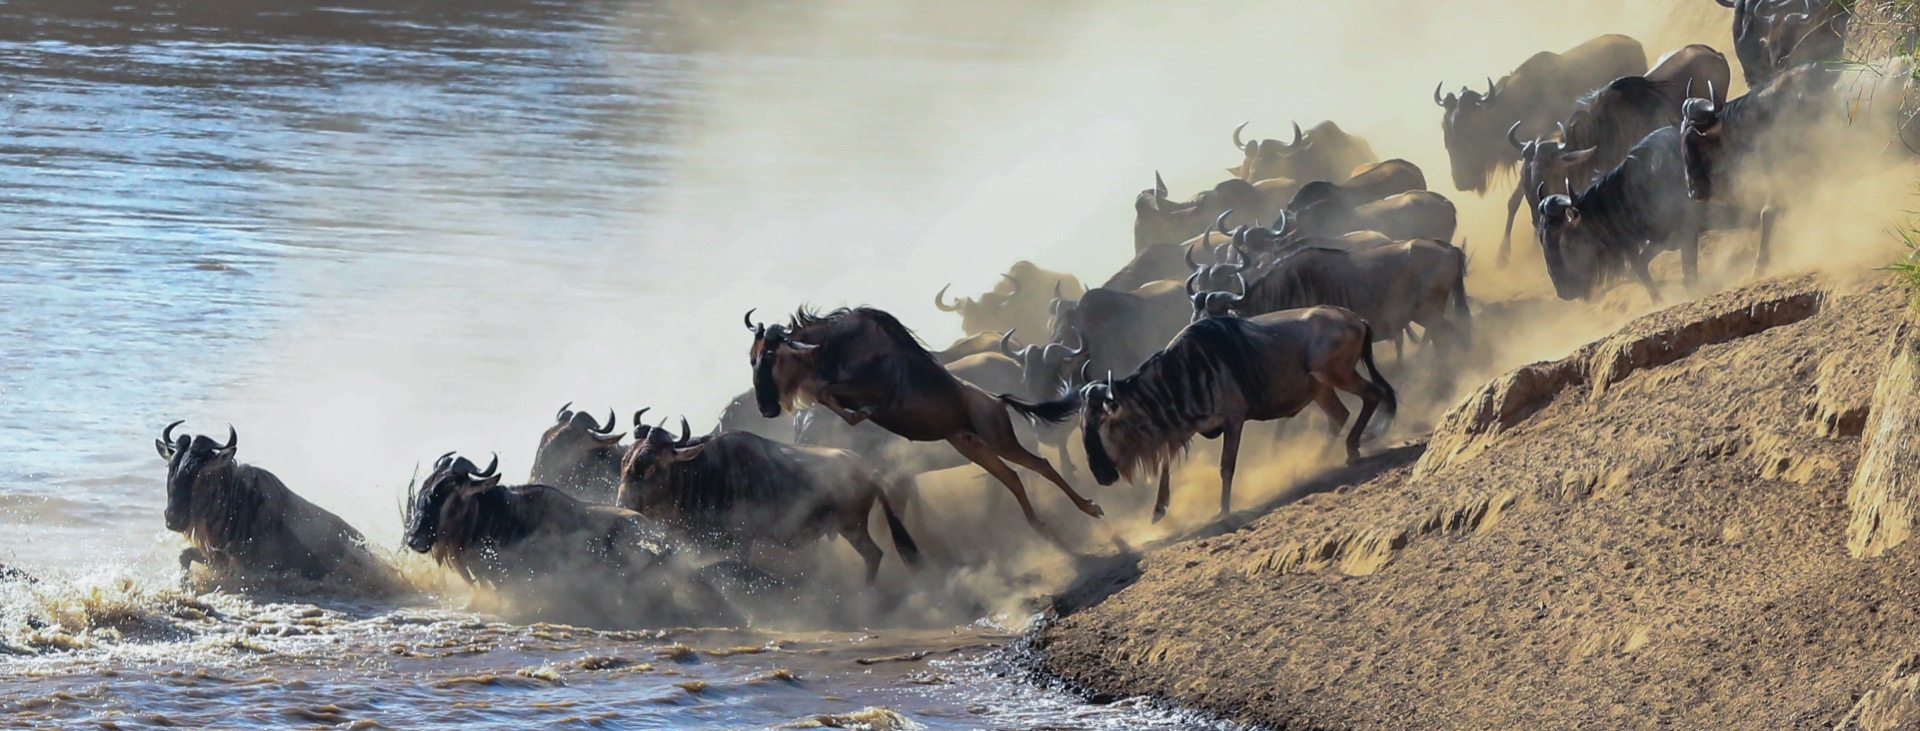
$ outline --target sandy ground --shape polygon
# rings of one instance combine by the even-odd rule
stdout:
[[[1561,361],[1536,364],[1497,379],[1447,414],[1431,436],[1308,484],[1311,494],[1238,525],[1221,525],[1088,581],[1059,601],[1063,616],[1035,638],[1045,670],[1106,696],[1154,695],[1231,718],[1287,729],[1832,728],[1846,719],[1862,695],[1909,673],[1920,644],[1920,551],[1910,546],[1877,559],[1855,560],[1846,551],[1846,489],[1861,446],[1858,433],[1906,297],[1888,284],[1842,293],[1811,277],[1768,281],[1647,315]]]

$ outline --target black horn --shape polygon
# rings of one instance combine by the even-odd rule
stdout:
[[[1008,273],[1002,273],[1001,277],[1007,280],[1011,285],[1011,289],[1008,296],[1010,302],[1012,297],[1017,297],[1020,291],[1021,283],[1019,279]]]
[[[570,414],[569,412],[572,402],[566,402],[556,413],[556,422],[564,422],[569,418]]]
[[[219,447],[218,451],[228,454],[233,453],[237,447],[237,433],[231,424],[229,427],[229,438],[227,443]]]
[[[1288,148],[1296,147],[1303,141],[1303,133],[1296,120],[1291,122],[1294,135],[1294,139]]]
[[[596,425],[591,431],[604,435],[613,433],[617,427],[617,418],[616,413],[610,406],[608,419],[604,423],[604,425]]]
[[[477,473],[473,473],[473,477],[480,479],[485,479],[493,477],[498,467],[498,458],[497,453],[493,453],[489,465],[485,468]]]
[[[680,418],[681,426],[681,433],[679,441],[676,443],[683,445],[691,440],[690,424],[684,415]]]
[[[645,413],[650,410],[651,406],[637,410],[633,416],[633,424],[636,429],[636,438],[640,436],[637,432],[637,430],[644,426],[643,418]]]
[[[751,319],[752,314],[758,309],[756,308],[752,308],[747,311],[743,317],[743,321],[747,329],[751,331],[757,330],[755,323]]]
[[[1169,194],[1167,188],[1162,179],[1160,172],[1156,170],[1155,175],[1155,184],[1154,193],[1156,198],[1163,200],[1167,199]]]
[[[1233,209],[1226,209],[1217,217],[1214,226],[1217,231],[1225,236],[1230,233],[1225,229],[1224,224],[1228,217],[1233,213]]]
[[[1004,332],[999,342],[999,347],[1002,353],[1011,358],[1020,359],[1020,355],[1012,348],[1010,340],[1016,329],[1010,329]]]
[[[171,432],[177,427],[185,421],[183,420],[177,420],[163,427],[162,441],[171,446],[173,443],[173,439]]]
[[[1184,260],[1190,271],[1197,271],[1202,267],[1194,260],[1194,247],[1199,245],[1200,241],[1185,248],[1184,255]]]
[[[1515,121],[1509,128],[1507,132],[1507,141],[1517,150],[1524,150],[1525,144],[1517,136],[1518,130],[1525,121]]]
[[[1436,84],[1433,93],[1433,100],[1436,105],[1444,108],[1447,106],[1441,94],[1441,90],[1444,86],[1444,81],[1443,81]]]
[[[1075,337],[1075,339],[1079,346],[1078,348],[1067,348],[1068,358],[1079,357],[1086,353],[1086,343],[1083,335],[1077,327],[1070,327],[1069,330]]]
[[[1234,143],[1237,148],[1243,151],[1246,149],[1246,144],[1242,142],[1241,135],[1242,131],[1251,121],[1244,121],[1234,129],[1232,137]]]
[[[1489,77],[1487,77],[1487,91],[1483,96],[1483,100],[1490,101],[1495,97],[1495,85],[1493,80]]]

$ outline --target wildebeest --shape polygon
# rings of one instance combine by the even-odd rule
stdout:
[[[1184,202],[1175,202],[1169,199],[1165,184],[1156,172],[1154,188],[1142,191],[1135,199],[1134,243],[1136,254],[1155,244],[1187,241],[1197,231],[1202,231],[1224,212],[1235,211],[1228,224],[1253,224],[1270,218],[1283,209],[1301,185],[1288,177],[1251,182],[1238,179],[1226,180]]]
[[[1373,326],[1372,334],[1381,339],[1397,338],[1411,323],[1421,325],[1427,342],[1437,348],[1463,353],[1471,344],[1471,316],[1465,288],[1466,259],[1464,251],[1439,240],[1417,239],[1359,250],[1320,246],[1314,238],[1299,239],[1259,265],[1232,309],[1247,316],[1321,305],[1336,306],[1357,313]],[[1223,282],[1206,282],[1205,290],[1225,290]],[[1271,234],[1271,230],[1248,230],[1248,238]]]
[[[1215,233],[1210,226],[1208,231],[1179,243],[1156,243],[1138,251],[1132,260],[1099,287],[1111,290],[1129,291],[1153,282],[1184,277],[1190,268],[1187,262],[1196,249],[1210,249],[1228,242],[1229,238],[1223,234]],[[1065,299],[1064,292],[1058,299]]]
[[[291,574],[309,580],[345,584],[360,592],[387,593],[402,586],[397,573],[370,552],[363,535],[336,515],[302,498],[267,470],[236,461],[237,433],[230,427],[228,441],[223,445],[205,436],[172,435],[182,421],[167,424],[154,447],[168,465],[164,519],[168,530],[184,535],[190,545],[178,557],[183,571],[197,561],[215,570],[244,579]]]
[[[1540,205],[1541,245],[1556,292],[1562,299],[1583,299],[1593,295],[1608,277],[1626,268],[1644,285],[1654,302],[1660,302],[1659,291],[1647,271],[1647,262],[1660,251],[1677,247],[1681,253],[1685,283],[1691,290],[1697,278],[1698,238],[1705,229],[1730,227],[1745,222],[1735,206],[1713,206],[1688,198],[1679,129],[1667,126],[1644,137],[1620,164],[1586,188],[1571,195],[1545,196]],[[1763,212],[1755,267],[1765,265],[1772,215]]]
[[[1750,89],[1757,87],[1784,70],[1803,64],[1839,60],[1843,57],[1844,42],[1851,15],[1850,3],[1839,0],[1715,0],[1722,6],[1733,10],[1732,37],[1736,55],[1742,65],[1743,75]]]
[[[617,429],[611,409],[604,424],[596,421],[589,413],[570,411],[570,402],[556,413],[556,422],[543,433],[535,457],[530,477],[532,482],[554,486],[579,499],[597,503],[610,503],[617,488],[619,464],[627,449],[619,443],[625,435]]]
[[[1444,110],[1442,125],[1444,141],[1449,154],[1454,185],[1461,191],[1484,193],[1494,173],[1517,162],[1517,156],[1503,137],[1516,120],[1528,130],[1546,129],[1565,116],[1581,94],[1622,76],[1644,75],[1648,68],[1644,50],[1638,42],[1623,35],[1603,35],[1562,53],[1542,52],[1534,55],[1497,83],[1489,79],[1487,93],[1464,89],[1458,93],[1440,94],[1443,83],[1435,87],[1433,101]]]
[[[1286,206],[1286,210],[1296,213],[1312,205],[1329,202],[1345,208],[1352,208],[1402,193],[1426,189],[1426,179],[1419,167],[1408,161],[1398,158],[1366,166],[1355,172],[1352,178],[1342,183],[1320,180],[1308,183],[1300,188]]]
[[[1683,47],[1663,56],[1646,75],[1621,77],[1582,96],[1561,128],[1559,141],[1536,138],[1533,142],[1521,142],[1516,136],[1521,123],[1517,121],[1508,132],[1509,141],[1520,153],[1519,188],[1532,221],[1542,195],[1565,194],[1568,183],[1583,187],[1621,161],[1634,144],[1656,129],[1679,124],[1686,99],[1697,97],[1723,102],[1731,72],[1724,56],[1708,46],[1695,44]],[[1507,226],[1503,235],[1499,260],[1506,261],[1511,243],[1511,229],[1521,201],[1517,198],[1509,202]]]
[[[478,469],[470,460],[449,453],[438,458],[429,477],[410,490],[403,517],[407,547],[454,571],[468,582],[505,590],[539,611],[590,612],[616,621],[660,624],[711,621],[721,606],[711,589],[682,575],[670,561],[672,550],[660,528],[631,510],[577,500],[556,488],[539,484],[501,486],[497,455],[486,469]]]
[[[982,353],[997,352],[1000,334],[991,332],[983,332],[960,338],[944,349],[932,352],[937,360],[944,365],[951,364],[966,357]]]
[[[996,335],[1011,328],[1036,328],[1044,326],[1047,319],[1046,306],[1056,291],[1081,292],[1085,288],[1074,275],[1045,270],[1023,259],[1012,266],[994,290],[977,298],[958,298],[950,304],[945,301],[946,286],[936,293],[935,306],[942,311],[958,313],[962,319],[962,331],[969,335],[985,333]]]
[[[1452,202],[1439,194],[1417,189],[1353,207],[1344,206],[1335,200],[1321,200],[1291,213],[1301,234],[1314,237],[1336,238],[1353,232],[1375,231],[1397,241],[1424,238],[1450,242],[1457,228],[1457,212]]]
[[[1241,165],[1227,170],[1237,178],[1251,182],[1273,179],[1288,179],[1301,182],[1324,180],[1338,183],[1346,181],[1360,166],[1377,160],[1369,144],[1362,138],[1348,134],[1331,121],[1324,121],[1303,133],[1297,122],[1292,124],[1293,141],[1289,143],[1271,139],[1242,142],[1241,133],[1248,123],[1244,122],[1233,131],[1233,143],[1246,155]]]
[[[914,441],[944,441],[1006,485],[1019,502],[1030,525],[1041,526],[1017,474],[1002,459],[1033,470],[1057,486],[1084,513],[1099,518],[1101,509],[1074,491],[1048,461],[1026,450],[1018,441],[1008,411],[1039,421],[1059,423],[1071,415],[1071,408],[1037,406],[1009,396],[995,396],[954,376],[928,353],[911,331],[885,311],[863,307],[845,308],[822,315],[797,310],[787,325],[755,325],[747,312],[746,323],[755,336],[749,359],[753,362],[755,393],[763,415],[771,417],[802,402],[817,402],[853,426],[870,420],[891,432]]]
[[[1092,473],[1103,486],[1143,469],[1163,470],[1153,518],[1163,517],[1170,497],[1163,467],[1197,435],[1222,438],[1220,510],[1230,510],[1232,482],[1243,423],[1292,417],[1311,403],[1322,407],[1336,436],[1349,415],[1335,390],[1359,395],[1363,406],[1346,438],[1348,463],[1358,462],[1361,439],[1384,433],[1395,411],[1396,396],[1373,362],[1370,325],[1353,312],[1336,307],[1317,307],[1246,318],[1232,317],[1202,319],[1186,327],[1170,344],[1125,378],[1096,381],[1083,388],[1083,440]],[[1372,380],[1362,377],[1357,366],[1365,363]]]
[[[718,418],[717,428],[723,432],[749,432],[777,441],[797,443],[799,427],[791,418],[767,418],[760,414],[754,392],[750,389],[731,399]],[[616,487],[617,483],[617,470],[616,466]]]
[[[1154,282],[1131,291],[1096,288],[1076,302],[1061,302],[1050,329],[1050,341],[1055,343],[1082,342],[1089,371],[1096,374],[1130,372],[1163,347],[1189,322],[1190,307],[1181,280],[1173,279]]]
[[[915,566],[920,560],[919,550],[892,506],[881,471],[864,457],[842,450],[784,444],[746,433],[716,433],[694,439],[684,418],[677,440],[663,429],[645,427],[636,413],[635,444],[623,464],[618,504],[655,520],[708,549],[732,551],[744,559],[758,543],[793,548],[835,533],[845,539],[864,560],[869,584],[876,576],[884,553],[868,534],[871,509],[878,501],[891,536],[903,562]]]

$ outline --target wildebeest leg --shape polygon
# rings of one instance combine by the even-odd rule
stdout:
[[[1338,440],[1341,435],[1342,428],[1346,425],[1350,412],[1340,400],[1336,391],[1323,385],[1315,392],[1314,403],[1319,406],[1328,418],[1328,431],[1331,438]]]
[[[1756,278],[1762,276],[1769,263],[1771,238],[1778,211],[1777,206],[1767,205],[1761,209],[1760,218],[1760,229],[1752,275]]]
[[[884,552],[872,538],[867,527],[868,517],[872,507],[872,501],[865,501],[865,509],[856,511],[849,510],[840,529],[840,535],[849,543],[866,563],[866,583],[870,586],[875,583]]]
[[[1683,237],[1679,244],[1682,261],[1684,287],[1689,296],[1696,295],[1698,287],[1698,254],[1701,232],[1697,230]]]
[[[1043,524],[1037,516],[1017,473],[1003,463],[990,447],[976,435],[970,432],[962,432],[949,438],[948,442],[965,457],[984,469],[1012,492],[1030,525],[1036,530],[1043,530]]]
[[[1363,433],[1382,399],[1378,387],[1366,380],[1356,368],[1348,367],[1334,370],[1330,372],[1314,371],[1312,376],[1323,384],[1359,396],[1362,400],[1362,408],[1347,434],[1346,441],[1347,460],[1349,465],[1357,463],[1360,458],[1359,447]]]
[[[1069,444],[1070,440],[1064,434],[1056,443],[1059,461],[1061,466],[1062,474],[1066,476],[1070,479],[1075,475],[1075,468],[1069,452]]]
[[[1511,235],[1517,213],[1524,196],[1524,189],[1522,185],[1517,185],[1508,203],[1508,214],[1506,225],[1501,244],[1496,260],[1496,267],[1504,268],[1509,262]]]
[[[1657,286],[1652,279],[1648,270],[1648,262],[1649,254],[1645,251],[1652,247],[1646,246],[1641,253],[1629,255],[1629,264],[1634,274],[1647,290],[1653,304],[1660,304],[1661,298]]]
[[[1167,511],[1170,501],[1170,466],[1162,464],[1159,472],[1157,494],[1151,522],[1156,523],[1163,519]]]
[[[999,455],[1008,461],[1036,472],[1062,490],[1078,509],[1092,517],[1099,518],[1103,516],[1103,511],[1098,505],[1078,494],[1054,468],[1047,460],[1028,451],[1016,442],[999,449]]]
[[[197,562],[206,565],[211,565],[206,554],[196,547],[189,547],[182,550],[178,558],[179,565],[183,573],[190,571],[193,563]]]
[[[1225,425],[1223,432],[1222,453],[1220,470],[1222,483],[1220,497],[1220,514],[1230,513],[1232,484],[1237,462],[1237,454],[1239,447],[1243,423],[1237,419],[1229,419]]]

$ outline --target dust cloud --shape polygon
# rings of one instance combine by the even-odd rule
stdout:
[[[1623,1],[1430,3],[1396,0],[1050,5],[1002,2],[917,7],[863,0],[775,9],[728,3],[673,2],[664,32],[636,14],[608,42],[659,32],[677,33],[688,47],[659,185],[625,192],[589,231],[585,250],[558,253],[534,246],[551,235],[510,200],[458,208],[430,195],[436,181],[404,181],[383,215],[457,221],[463,233],[415,241],[419,254],[350,261],[287,284],[312,289],[358,278],[378,282],[353,307],[312,315],[270,334],[272,376],[238,384],[221,399],[243,436],[242,459],[274,470],[292,487],[392,547],[400,531],[394,501],[415,466],[451,449],[478,456],[498,450],[507,475],[526,474],[538,435],[562,401],[592,412],[684,414],[704,430],[727,400],[750,386],[740,315],[750,307],[772,320],[800,305],[870,304],[896,313],[936,348],[959,336],[958,319],[932,308],[933,291],[950,282],[958,295],[983,291],[1020,258],[1097,283],[1129,259],[1132,197],[1162,171],[1176,199],[1214,185],[1240,160],[1228,134],[1242,120],[1253,137],[1287,137],[1290,119],[1307,126],[1327,118],[1368,139],[1379,157],[1411,159],[1459,206],[1471,261],[1468,289],[1483,310],[1478,360],[1449,384],[1401,384],[1404,407],[1393,438],[1413,438],[1468,387],[1519,363],[1559,355],[1651,307],[1637,287],[1617,288],[1595,305],[1555,300],[1522,213],[1511,266],[1492,265],[1507,200],[1499,185],[1485,198],[1452,192],[1432,92],[1435,82],[1479,87],[1539,50],[1561,51],[1605,32],[1640,38],[1652,59],[1687,42],[1708,43],[1732,56],[1724,11],[1709,3]],[[909,520],[925,547],[965,557],[945,589],[916,601],[967,594],[983,602],[1066,560],[1032,536],[1003,489],[965,469],[929,478]],[[1180,470],[1170,522],[1147,525],[1151,488],[1121,485],[1088,493],[1110,511],[1107,523],[1090,527],[1049,485],[1023,473],[1045,519],[1083,545],[1136,542],[1210,520],[1218,492],[1215,446],[1199,442]],[[1889,259],[1883,229],[1898,217],[1909,189],[1875,176],[1830,193],[1785,222],[1780,269],[1834,263],[1833,249],[1862,252],[1847,267]],[[1292,443],[1275,449],[1250,436],[1235,505],[1256,505],[1335,461],[1316,415],[1303,415]],[[1719,265],[1734,269],[1749,238],[1733,234]],[[1655,272],[1678,293],[1671,254]],[[1875,215],[1843,216],[1827,204],[1862,205]],[[851,568],[852,553],[836,543],[821,550]],[[900,571],[885,536],[888,578]]]

